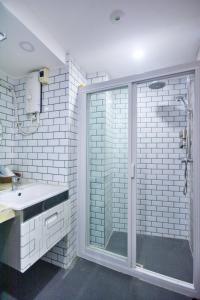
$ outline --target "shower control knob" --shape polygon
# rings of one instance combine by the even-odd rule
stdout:
[[[183,140],[179,142],[179,148],[182,149],[185,147],[186,147],[186,145],[184,141],[185,140]]]

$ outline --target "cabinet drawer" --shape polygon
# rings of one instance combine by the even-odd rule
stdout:
[[[22,224],[21,225],[21,249],[20,253],[21,265],[21,270],[22,272],[29,268],[29,267],[41,257],[41,253],[43,238],[43,233],[41,229],[42,227],[42,216],[40,215]]]
[[[64,222],[65,217],[64,212],[64,205],[62,204],[51,209],[47,212],[44,215],[43,219],[44,239],[44,244],[45,242],[44,249],[42,249],[46,252],[47,251],[54,246],[56,242],[57,242],[62,238],[62,234],[61,234],[63,230],[65,221]]]
[[[40,258],[58,242],[67,234],[69,233],[70,229],[71,205],[71,201],[65,201],[54,207],[36,216],[21,224],[21,232],[20,243],[21,251],[20,255],[21,263],[21,271],[23,272],[27,269]]]
[[[48,211],[48,213],[45,213],[45,215],[43,219],[44,237],[45,244],[44,247],[45,252],[46,252],[50,249],[61,239],[70,231],[70,225],[69,227],[70,221],[70,216],[71,212],[70,207],[71,207],[69,202],[66,202],[61,205],[53,208]]]

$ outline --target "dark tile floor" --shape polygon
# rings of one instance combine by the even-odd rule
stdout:
[[[0,270],[1,281],[0,298],[2,300],[190,300],[192,299],[143,282],[137,279],[106,268],[79,258],[72,270],[68,272],[50,264],[42,261],[37,262],[35,265],[23,274],[4,266]]]
[[[153,271],[175,278],[188,282],[193,283],[193,261],[188,241],[184,240],[167,238],[158,237],[145,235],[137,235],[137,263],[141,264],[145,268],[149,270]],[[123,232],[113,232],[108,244],[106,250],[125,256],[127,256],[127,233]]]

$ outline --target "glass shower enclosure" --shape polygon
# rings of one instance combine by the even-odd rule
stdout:
[[[198,276],[200,276],[198,241],[200,241],[200,234],[198,226],[200,212],[198,182],[196,177],[200,172],[198,165],[198,152],[200,141],[196,134],[199,126],[198,115],[199,103],[197,102],[199,91],[196,87],[200,75],[199,67],[195,65],[184,67],[176,67],[147,74],[129,77],[89,86],[80,91],[80,121],[81,125],[79,167],[80,180],[79,191],[79,196],[82,200],[79,209],[80,214],[79,231],[79,255],[114,269],[143,279],[151,283],[156,284],[187,295],[196,296],[199,292],[199,285]]]

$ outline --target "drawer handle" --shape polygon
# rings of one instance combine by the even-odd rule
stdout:
[[[54,214],[50,216],[45,219],[45,223],[47,226],[51,224],[52,222],[56,221],[58,217],[58,213],[57,212],[55,213]]]

